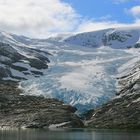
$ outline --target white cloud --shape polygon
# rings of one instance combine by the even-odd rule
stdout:
[[[78,15],[73,8],[69,5],[59,0],[0,0],[0,28],[3,30],[8,30],[8,31],[27,35],[31,36],[38,37],[38,36],[43,37],[49,33],[47,32],[53,32],[53,31],[57,32],[72,31],[78,23],[79,19]]]
[[[99,30],[108,28],[115,27],[116,23],[115,22],[107,21],[88,21],[83,23],[79,26],[78,31],[82,32],[86,32],[94,30],[95,32],[95,30]]]
[[[83,23],[79,25],[77,32],[86,32],[99,30],[111,28],[127,27],[133,27],[140,26],[140,20],[138,19],[133,23],[129,24],[116,22],[117,21],[99,21],[101,22],[97,21],[93,21],[91,20]]]
[[[140,5],[132,7],[129,11],[132,15],[136,17],[139,16],[140,18]]]
[[[127,24],[119,23],[114,21],[110,21],[110,15],[108,15],[104,17],[99,17],[98,21],[93,20],[89,19],[85,19],[81,16],[67,3],[62,2],[62,0],[0,0],[0,29],[3,30],[14,33],[21,34],[28,36],[35,37],[46,37],[51,33],[77,32],[88,31],[89,31],[102,29],[115,27],[126,26],[131,26],[138,25],[140,22],[137,18],[134,24]],[[131,9],[131,13],[135,14],[135,15],[139,13],[139,7],[135,8],[134,7]],[[116,0],[114,1],[124,2],[129,0]]]

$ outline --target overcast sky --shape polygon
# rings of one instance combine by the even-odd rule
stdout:
[[[97,30],[111,27],[126,26],[140,26],[140,0],[0,0],[0,29],[4,31],[20,34],[32,37],[44,38],[53,33],[79,32]]]

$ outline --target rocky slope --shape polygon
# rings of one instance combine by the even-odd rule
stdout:
[[[0,79],[5,79],[16,80],[27,79],[43,75],[43,70],[47,69],[48,67],[49,60],[46,56],[51,55],[46,52],[39,52],[39,50],[31,49],[33,48],[28,48],[24,46],[19,46],[17,47],[9,45],[10,44],[0,42]]]
[[[107,128],[134,129],[140,129],[140,61],[139,61],[135,63],[131,69],[130,69],[128,74],[126,75],[124,74],[120,77],[118,77],[118,82],[120,90],[117,94],[117,97],[111,101],[99,108],[91,111],[90,112],[87,116],[88,117],[90,117],[90,119],[85,122],[87,127],[90,128]]]
[[[21,92],[17,87],[17,83],[8,81],[7,82],[1,81],[0,82],[0,128],[4,128],[2,129],[9,128],[56,128],[58,127],[79,128],[83,127],[83,124],[78,117],[74,114],[76,110],[77,109],[68,105],[64,105],[63,102],[61,102],[55,99],[46,99],[42,97],[29,96],[19,95]]]

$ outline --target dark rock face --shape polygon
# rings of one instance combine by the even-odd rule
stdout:
[[[4,43],[0,42],[0,79],[6,78],[10,78],[19,80],[24,79],[24,80],[29,78],[27,76],[25,73],[27,73],[34,78],[34,77],[43,75],[42,69],[43,70],[44,70],[48,68],[48,63],[50,62],[48,58],[48,57],[50,54],[44,51],[39,50],[25,47],[26,46],[14,46],[14,47],[6,43]],[[17,74],[18,73],[20,74]]]
[[[0,65],[0,79],[4,77],[9,77],[7,76],[11,74],[11,73],[9,69],[7,68],[1,67]]]
[[[44,97],[26,96],[18,95],[22,92],[17,88],[17,83],[11,82],[2,82],[1,80],[0,85],[0,127],[3,128],[47,128],[53,124],[53,125],[58,124],[55,126],[60,127],[71,127],[76,128],[83,127],[83,124],[81,120],[74,114],[76,110],[75,108],[68,105],[64,105],[63,102],[59,101],[55,99],[45,99]]]
[[[88,122],[87,120],[87,127],[94,128],[107,128],[132,129],[140,129],[140,101],[137,100],[140,98],[140,94],[136,94],[134,95],[124,96],[120,98],[116,99],[115,99],[104,105],[100,108],[95,110],[92,117]]]
[[[139,76],[140,70],[139,71],[140,66],[140,62],[139,62],[135,64],[135,65],[130,71],[129,75],[128,75],[118,78],[119,82],[117,83],[121,84],[121,89],[119,93],[117,93],[118,96],[114,99],[101,107],[92,111],[92,117],[88,120],[86,122],[86,126],[90,128],[106,128],[133,129],[140,129],[140,80]]]

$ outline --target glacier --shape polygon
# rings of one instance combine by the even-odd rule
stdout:
[[[139,60],[140,53],[138,48],[140,48],[140,27],[129,28],[114,28],[84,33],[61,35],[53,36],[46,39],[33,39],[22,36],[18,36],[13,34],[9,34],[4,32],[0,33],[0,41],[5,42],[12,45],[18,52],[28,58],[33,58],[38,59],[39,56],[47,58],[51,62],[47,64],[49,66],[48,69],[40,69],[39,71],[45,75],[35,78],[31,72],[31,76],[27,77],[28,80],[22,81],[20,83],[20,87],[23,91],[23,95],[27,95],[44,96],[48,98],[55,98],[65,102],[65,104],[69,104],[76,107],[79,112],[84,112],[91,109],[95,108],[110,100],[115,97],[116,93],[119,89],[117,77],[120,77],[126,75],[137,60]],[[22,66],[28,69],[28,71],[35,69],[27,64],[17,62],[13,65],[18,66]],[[21,73],[17,73],[11,69],[12,73],[21,77],[22,77]],[[33,53],[29,53],[31,49]],[[37,49],[38,53],[35,53]],[[6,57],[1,59],[7,59]]]
[[[24,90],[24,95],[28,94],[29,95],[44,96],[48,98],[55,98],[65,102],[65,104],[69,104],[76,107],[80,113],[84,112],[99,106],[111,99],[115,96],[117,88],[116,84],[116,76],[118,73],[118,68],[127,62],[138,57],[138,53],[132,53],[131,48],[130,50],[120,49],[114,49],[106,46],[102,46],[98,48],[92,48],[88,47],[86,48],[81,46],[59,43],[61,44],[49,43],[44,43],[37,46],[31,46],[33,47],[37,47],[43,50],[47,50],[48,52],[52,54],[49,58],[51,62],[49,65],[49,69],[46,71],[45,75],[39,78],[36,78],[21,82],[20,87]]]
[[[140,44],[140,27],[131,27],[126,28],[115,28],[89,32],[85,33],[81,33],[65,34],[53,36],[46,39],[33,39],[26,37],[4,32],[0,32],[0,42],[6,45],[0,45],[3,53],[3,49],[8,52],[8,55],[0,54],[0,68],[8,73],[8,77],[3,77],[3,80],[20,80],[15,78],[27,79],[25,81],[21,80],[20,87],[23,91],[24,95],[29,95],[44,96],[48,98],[56,98],[62,101],[66,104],[69,104],[76,107],[79,112],[84,112],[99,106],[115,97],[117,91],[121,90],[121,87],[118,86],[119,78],[117,77],[123,77],[129,73],[137,61],[140,60],[140,50],[139,52]],[[13,56],[16,54],[21,56],[20,60],[13,61],[13,57],[9,58],[9,53]],[[22,68],[25,70],[21,72],[18,68]],[[134,75],[133,75],[134,79],[140,78]],[[10,61],[12,65],[6,65]],[[37,63],[33,66],[32,61]],[[41,64],[40,69],[36,66]]]

